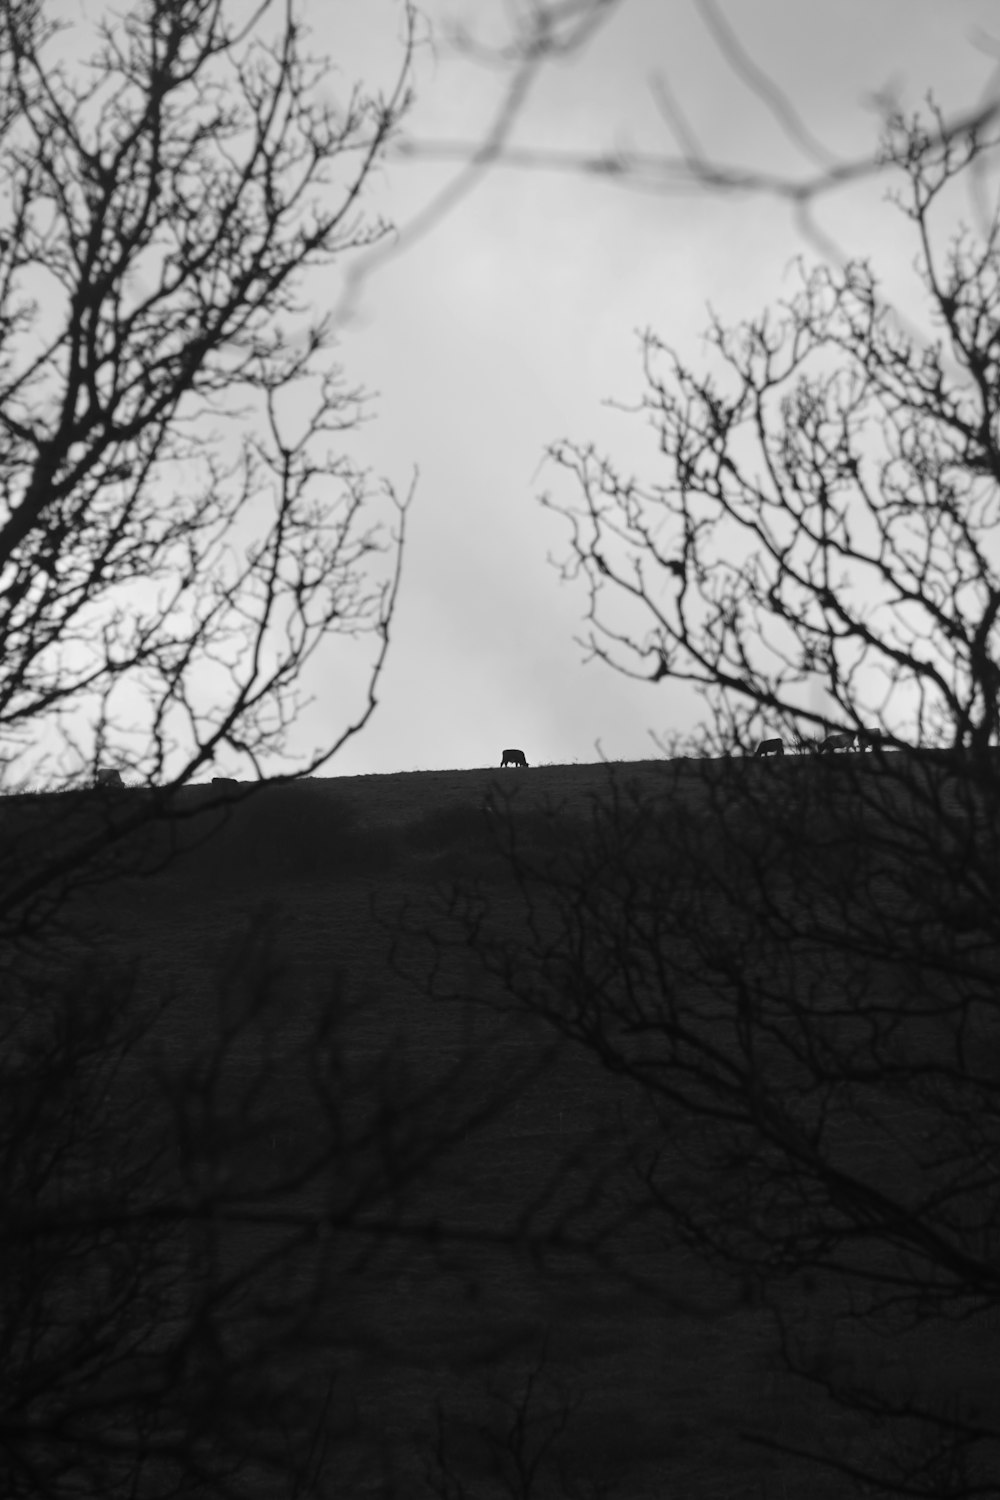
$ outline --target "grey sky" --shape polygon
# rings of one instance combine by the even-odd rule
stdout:
[[[651,753],[650,734],[689,726],[693,705],[675,686],[628,683],[597,663],[584,667],[579,646],[583,593],[559,583],[545,556],[560,549],[562,532],[535,497],[558,476],[538,467],[546,441],[593,437],[647,473],[654,457],[636,424],[601,407],[606,396],[628,399],[640,389],[635,330],[649,324],[697,358],[709,301],[728,318],[751,313],[788,290],[790,258],[819,252],[800,235],[788,207],[768,197],[640,193],[570,174],[496,169],[432,233],[375,272],[341,347],[349,370],[379,389],[378,420],[364,433],[364,453],[402,482],[412,462],[422,473],[393,650],[377,717],[335,763],[340,773],[490,763],[507,743],[523,746],[532,760],[591,759],[598,741],[607,756],[631,758]],[[930,88],[947,111],[968,107],[980,96],[997,62],[981,44],[997,17],[993,4],[918,0],[745,0],[720,7],[759,66],[786,92],[810,130],[836,156],[869,152],[878,140],[873,95],[890,91],[912,109]],[[544,148],[673,150],[654,96],[653,77],[664,77],[707,149],[728,163],[795,173],[813,167],[729,66],[694,3],[627,0],[584,52],[545,71],[517,127],[516,141]],[[439,44],[419,63],[420,100],[409,125],[417,139],[475,138],[486,126],[504,78]],[[831,195],[816,209],[819,226],[849,255],[870,254],[907,304],[913,247],[879,180]],[[359,0],[338,8],[343,67],[350,73],[352,28],[370,60],[397,35],[399,7],[388,0]],[[383,174],[382,205],[404,224],[456,168],[402,161]],[[474,6],[437,3],[423,7],[435,29],[449,16],[494,23],[502,11],[481,0]]]
[[[522,746],[531,762],[586,760],[655,754],[649,734],[689,728],[698,708],[678,687],[627,682],[598,663],[582,665],[583,591],[560,583],[546,556],[562,549],[563,529],[536,501],[559,477],[540,463],[546,443],[564,437],[595,442],[649,477],[656,455],[637,423],[601,406],[606,397],[629,399],[641,389],[636,331],[649,326],[697,360],[709,302],[728,319],[754,313],[788,290],[792,257],[817,258],[786,205],[768,196],[641,192],[571,173],[495,168],[432,232],[374,269],[340,338],[346,373],[379,393],[372,422],[348,441],[350,451],[406,489],[414,464],[421,470],[393,644],[375,718],[330,767],[327,775],[498,763],[503,746]],[[878,141],[873,95],[890,92],[912,110],[930,89],[947,112],[973,105],[995,72],[1000,51],[1000,17],[990,0],[715,0],[758,67],[784,91],[810,130],[835,157],[870,153]],[[656,98],[655,79],[664,80],[709,152],[723,162],[792,174],[815,169],[724,57],[695,0],[623,0],[584,50],[544,70],[518,123],[515,142],[544,149],[675,151]],[[455,53],[444,40],[444,22],[461,18],[495,34],[510,6],[498,0],[426,0],[422,8],[435,42],[420,49],[409,134],[419,140],[477,140],[490,121],[506,77]],[[332,87],[390,82],[398,58],[401,0],[305,0],[316,47],[338,61]],[[904,306],[914,307],[913,246],[879,179],[828,195],[816,209],[818,227],[848,255],[868,254]],[[458,169],[454,164],[402,159],[385,164],[368,204],[405,227]],[[325,660],[310,685],[318,700],[299,725],[302,754],[350,713],[358,663],[343,649]],[[333,285],[312,292],[335,307],[344,288]],[[66,12],[90,13],[96,0],[64,0]]]

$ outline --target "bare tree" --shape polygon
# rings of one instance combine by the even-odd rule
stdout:
[[[363,191],[407,107],[414,20],[409,8],[398,79],[385,99],[354,89],[344,105],[327,94],[327,63],[310,57],[296,4],[235,7],[224,0],[148,0],[121,16],[108,12],[98,24],[89,63],[70,62],[63,32],[42,4],[6,4],[0,19],[0,280],[0,733],[6,786],[85,774],[106,756],[148,778],[180,783],[227,751],[260,770],[282,751],[309,663],[336,636],[370,638],[375,646],[366,703],[309,761],[319,766],[371,713],[396,592],[405,504],[336,451],[339,438],[361,418],[364,394],[345,385],[330,352],[331,319],[314,310],[325,272],[387,232],[362,212]]]
[[[939,132],[898,121],[885,150],[904,180],[899,203],[914,225],[931,319],[942,335],[927,341],[908,328],[883,299],[870,264],[803,272],[801,292],[789,302],[732,331],[715,321],[708,336],[719,361],[709,374],[691,370],[651,331],[643,339],[646,388],[639,413],[655,430],[663,469],[650,484],[619,477],[613,464],[585,445],[560,442],[550,455],[577,482],[578,503],[546,498],[573,530],[566,575],[585,577],[590,592],[591,652],[633,676],[692,682],[707,696],[716,729],[698,743],[719,750],[746,747],[765,723],[786,731],[878,728],[888,742],[985,749],[997,728],[1000,589],[995,552],[1000,356],[995,335],[1000,225],[995,214],[983,240],[963,232],[944,255],[935,248],[932,219],[941,195],[994,145],[973,135],[941,144]]]
[[[412,1093],[398,1052],[355,1070],[340,1048],[340,991],[309,1011],[308,996],[280,988],[266,943],[231,957],[213,988],[191,971],[177,994],[105,929],[121,887],[88,903],[87,882],[111,879],[146,846],[128,841],[171,803],[169,794],[219,756],[239,757],[262,775],[281,753],[311,662],[338,635],[372,647],[358,712],[297,770],[318,767],[372,712],[398,585],[405,502],[336,451],[363,408],[330,358],[331,321],[312,310],[319,275],[386,232],[364,218],[363,191],[407,105],[414,22],[409,8],[398,81],[385,100],[354,91],[344,107],[326,96],[326,63],[309,56],[297,6],[201,0],[149,0],[100,22],[90,63],[78,63],[43,3],[0,5],[0,774],[5,792],[56,778],[88,782],[104,758],[130,769],[158,791],[4,798],[0,893],[2,1275],[0,1279],[0,1483],[8,1495],[248,1494],[280,1483],[299,1495],[339,1490],[361,1443],[349,1369],[370,1335],[343,1325],[343,1288],[421,1242],[422,1223],[401,1224],[402,1196],[477,1119],[441,1076]],[[196,992],[205,1007],[182,1019]]]
[[[644,341],[648,391],[636,414],[656,433],[660,466],[648,482],[625,476],[588,445],[557,444],[552,457],[574,479],[577,499],[546,499],[570,524],[569,574],[588,583],[591,652],[633,676],[697,684],[709,717],[658,776],[630,785],[627,776],[548,854],[506,821],[522,905],[516,916],[473,891],[453,905],[494,986],[605,1065],[609,1092],[626,1079],[635,1090],[625,1117],[635,1208],[663,1231],[665,1293],[674,1245],[696,1250],[772,1311],[791,1386],[770,1426],[747,1429],[749,1440],[817,1460],[868,1495],[987,1496],[1000,1466],[993,1355],[1000,1290],[1000,1013],[997,1002],[1000,770],[996,745],[1000,592],[996,543],[1000,486],[1000,218],[939,250],[933,217],[946,192],[992,145],[974,135],[952,142],[918,123],[898,123],[886,151],[904,183],[899,202],[913,224],[937,339],[920,340],[886,306],[870,266],[810,272],[789,304],[734,331],[713,327],[719,372],[695,373],[651,334]],[[785,736],[866,730],[860,751],[759,761],[747,755],[764,726]],[[804,1389],[821,1405],[796,1407]]]

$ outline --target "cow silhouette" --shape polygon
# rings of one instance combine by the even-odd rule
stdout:
[[[515,748],[509,748],[502,751],[501,769],[507,765],[520,766],[527,768],[528,763],[522,750]]]
[[[98,769],[95,776],[95,783],[98,787],[111,788],[124,788],[121,772],[117,769]]]
[[[831,753],[840,749],[847,750],[853,750],[855,744],[856,734],[854,730],[829,733],[819,746],[819,753]]]
[[[758,745],[753,758],[764,757],[770,755],[784,755],[784,746],[783,741],[779,738],[771,738],[766,740],[762,740]]]

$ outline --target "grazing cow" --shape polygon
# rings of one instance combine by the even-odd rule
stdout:
[[[501,768],[506,767],[508,765],[521,766],[527,768],[528,763],[522,750],[514,748],[503,749],[501,764]]]
[[[771,755],[784,755],[784,746],[783,741],[779,738],[771,738],[766,740],[762,740],[758,745],[753,758],[759,758]]]
[[[96,771],[95,782],[98,787],[113,788],[124,788],[121,772],[117,769],[100,769]]]
[[[227,777],[212,777],[212,785],[228,787],[235,787],[239,784],[236,779]]]
[[[856,731],[850,730],[846,731],[835,732],[828,734],[819,746],[819,753],[831,753],[841,749],[846,750],[851,750],[855,747]]]
[[[857,744],[860,751],[870,750],[874,751],[880,749],[885,745],[886,741],[880,730],[876,729],[860,729],[857,736]]]

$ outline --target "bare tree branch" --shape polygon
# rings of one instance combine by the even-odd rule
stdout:
[[[701,687],[718,716],[718,748],[729,749],[772,725],[788,736],[870,724],[899,741],[984,748],[997,733],[999,585],[995,549],[999,385],[995,329],[998,219],[983,245],[963,236],[939,265],[928,225],[941,188],[968,170],[988,143],[897,120],[887,154],[906,184],[904,207],[919,235],[931,308],[945,335],[930,346],[901,329],[865,263],[804,273],[797,298],[733,331],[715,321],[709,337],[721,359],[721,376],[695,374],[650,331],[643,340],[647,393],[639,409],[656,430],[665,472],[647,485],[620,475],[587,445],[556,444],[550,456],[577,481],[580,503],[542,502],[564,514],[572,533],[564,576],[583,576],[590,592],[588,649],[635,677],[684,679]]]
[[[387,226],[361,217],[361,193],[408,106],[414,18],[410,10],[399,75],[386,99],[354,92],[343,107],[319,98],[324,62],[307,57],[295,4],[276,22],[270,4],[233,16],[223,0],[186,0],[181,7],[149,0],[119,25],[101,21],[90,73],[72,75],[46,58],[55,35],[41,8],[5,8],[0,29],[0,70],[17,107],[0,137],[11,215],[0,256],[0,426],[7,433],[0,466],[0,720],[7,780],[83,773],[104,753],[150,778],[182,781],[229,748],[260,769],[281,751],[298,703],[294,687],[322,646],[336,636],[375,637],[377,653],[367,712],[334,742],[357,729],[370,710],[399,579],[402,503],[335,452],[337,438],[361,419],[366,395],[345,385],[331,359],[330,320],[307,311],[305,278],[382,238]],[[312,754],[313,768],[334,752],[328,744]]]

